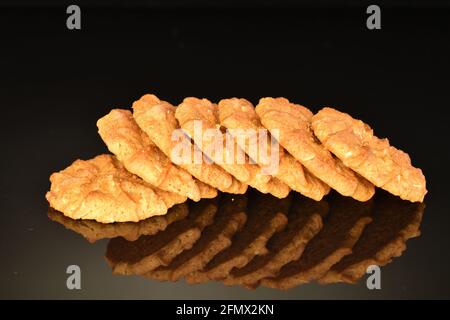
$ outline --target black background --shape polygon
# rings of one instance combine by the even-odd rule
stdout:
[[[311,2],[248,2],[226,1],[219,6],[202,1],[166,3],[162,1],[140,2],[130,5],[118,0],[110,7],[102,1],[79,1],[82,11],[82,30],[72,32],[66,28],[65,6],[57,6],[56,1],[47,1],[38,6],[32,1],[6,2],[0,7],[1,140],[2,144],[1,169],[0,298],[363,298],[450,298],[449,214],[448,171],[449,162],[447,110],[449,106],[450,11],[445,2],[396,1],[393,5],[382,1],[382,29],[373,31],[366,29],[366,6],[358,6],[354,0],[344,6],[330,6],[332,1]],[[48,175],[65,167],[77,158],[86,159],[107,151],[97,133],[96,120],[113,108],[127,108],[144,93],[153,93],[175,105],[187,96],[205,97],[215,101],[227,97],[244,97],[255,103],[263,96],[283,96],[317,111],[324,106],[333,106],[369,123],[380,137],[389,137],[392,144],[408,152],[416,166],[422,168],[427,178],[428,193],[421,238],[409,241],[405,254],[383,270],[383,289],[377,292],[366,290],[364,281],[356,286],[341,285],[327,286],[309,285],[286,292],[263,289],[252,291],[213,284],[192,287],[181,283],[169,284],[124,277],[113,277],[103,258],[105,242],[90,246],[80,237],[49,221],[46,216],[47,204],[44,196],[49,187]],[[83,269],[83,289],[77,293],[65,288],[65,266],[74,263]]]

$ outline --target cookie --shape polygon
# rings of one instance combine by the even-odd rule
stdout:
[[[312,119],[312,127],[315,134],[325,147],[338,157],[348,167],[357,172],[375,185],[405,200],[422,202],[427,191],[425,178],[421,170],[412,166],[410,157],[404,152],[389,145],[388,139],[380,139],[375,136],[372,129],[362,121],[354,119],[349,115],[331,108],[322,108]]]
[[[46,196],[50,206],[61,212],[66,216],[73,219],[86,219],[95,220],[102,223],[121,222],[131,221],[136,222],[153,216],[166,214],[169,207],[185,201],[186,197],[176,194],[159,190],[127,171],[117,159],[110,155],[101,155],[89,160],[77,160],[67,168],[50,176],[51,187]]]
[[[177,107],[175,114],[180,126],[205,155],[241,182],[249,185],[263,193],[270,193],[280,198],[286,197],[289,192],[289,190],[278,183],[273,181],[270,175],[263,174],[261,168],[255,164],[251,163],[246,155],[235,143],[232,138],[223,133],[220,129],[218,114],[218,107],[207,99],[185,98],[183,102]],[[243,159],[238,159],[241,152]],[[196,126],[202,126],[196,130]]]
[[[166,101],[161,101],[154,95],[146,94],[133,103],[133,117],[139,126],[162,152],[175,163],[188,172],[193,176],[204,183],[218,189],[223,192],[243,194],[247,189],[247,185],[241,183],[223,169],[215,164],[205,161],[197,161],[200,163],[195,163],[195,153],[202,153],[196,146],[191,143],[190,139],[183,134],[175,135],[178,139],[173,139],[175,132],[179,132],[180,128],[175,117],[175,112],[176,108]],[[181,155],[176,154],[177,148],[181,145],[189,151],[189,157],[185,154]],[[176,163],[175,156],[184,157]]]
[[[97,125],[100,135],[110,151],[122,162],[127,170],[160,189],[176,193],[197,201],[202,197],[198,185],[191,175],[183,169],[176,166],[170,160],[149,138],[139,127],[136,123],[130,111],[118,109],[114,109],[107,115],[97,121]]]
[[[230,99],[223,99],[218,103],[220,124],[227,129],[236,130],[237,134],[242,130],[251,130],[252,133],[256,133],[253,137],[249,135],[245,138],[236,139],[239,146],[257,163],[264,168],[276,165],[270,163],[272,149],[270,140],[263,145],[267,146],[266,154],[260,147],[262,143],[257,133],[261,130],[266,130],[262,125],[257,114],[253,106],[248,100],[234,98]],[[280,146],[276,144],[278,151],[277,162],[278,169],[272,174],[293,190],[313,199],[319,201],[329,192],[330,188],[324,183],[309,172],[293,157]]]
[[[320,144],[310,127],[310,122],[313,115],[310,110],[302,106],[291,103],[286,98],[262,98],[256,108],[256,112],[260,119],[262,124],[273,134],[278,131],[279,135],[279,143],[295,158],[300,162],[314,175],[339,193],[345,196],[350,196],[360,201],[367,201],[372,197],[375,191],[374,186],[368,181],[345,166]]]

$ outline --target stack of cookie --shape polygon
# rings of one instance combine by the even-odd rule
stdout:
[[[217,105],[205,99],[186,98],[177,108],[153,95],[145,95],[133,104],[133,111],[116,109],[97,121],[99,134],[113,155],[102,155],[90,160],[77,160],[72,165],[50,177],[51,189],[46,196],[51,206],[73,219],[92,219],[104,223],[142,220],[155,215],[164,215],[171,206],[191,199],[196,202],[203,198],[215,198],[219,192],[235,194],[244,194],[249,186],[263,193],[284,199],[292,190],[319,202],[332,189],[345,196],[351,197],[362,202],[367,201],[375,194],[375,186],[411,202],[422,202],[426,193],[425,178],[421,170],[413,167],[407,154],[391,146],[387,139],[378,139],[368,125],[334,109],[324,108],[315,115],[305,107],[290,102],[284,98],[262,98],[256,108],[246,99],[223,99]],[[264,140],[276,141],[277,170],[267,173],[267,158],[253,152],[255,145],[269,145],[267,152],[272,154],[274,145]],[[268,131],[266,136],[257,135],[255,139],[239,139],[238,130]],[[244,162],[237,159],[239,152],[231,152],[227,137],[231,137],[232,149],[242,151],[245,157]],[[176,157],[180,150],[189,150],[192,157],[180,159]],[[207,135],[208,129],[223,137],[219,140]],[[223,141],[223,148],[217,148],[217,141]],[[203,131],[199,134],[197,128],[199,123]],[[232,161],[223,161],[231,155]],[[199,154],[203,161],[195,159]]]

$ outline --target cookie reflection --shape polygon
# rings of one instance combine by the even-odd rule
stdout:
[[[52,220],[61,224],[67,228],[81,235],[92,244],[100,239],[121,237],[127,240],[132,241],[136,240],[143,235],[152,235],[157,233],[166,229],[167,226],[176,221],[185,219],[188,214],[188,208],[186,203],[176,205],[170,209],[166,215],[152,217],[141,221],[137,223],[132,222],[110,223],[102,223],[92,220],[76,220],[66,217],[60,212],[50,207],[48,211],[48,217]]]
[[[80,234],[90,242],[112,237],[108,244],[106,258],[114,273],[124,275],[138,275],[158,281],[177,281],[182,279],[192,284],[210,281],[220,281],[227,285],[239,285],[251,289],[261,286],[282,289],[288,289],[313,281],[323,284],[339,282],[354,283],[363,277],[369,264],[383,266],[402,254],[405,249],[407,239],[418,236],[425,204],[405,201],[381,191],[369,202],[360,202],[333,193],[319,203],[294,193],[283,200],[251,190],[243,195],[222,194],[215,198],[175,205],[165,216],[153,217],[137,223],[125,223],[103,224],[92,221],[68,219],[54,209],[49,209],[49,218]]]

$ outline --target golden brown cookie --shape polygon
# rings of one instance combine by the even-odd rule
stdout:
[[[286,290],[297,286],[320,278],[335,264],[345,256],[351,254],[353,247],[360,237],[366,225],[372,221],[370,216],[373,208],[373,201],[363,202],[359,202],[347,197],[336,196],[332,198],[330,205],[330,211],[324,221],[324,226],[320,232],[309,242],[300,258],[283,266],[276,277],[264,279],[260,282],[264,286]]]
[[[196,146],[191,143],[190,139],[180,132],[175,137],[178,139],[173,139],[174,133],[181,130],[175,117],[175,112],[176,108],[166,101],[162,101],[154,95],[146,94],[133,103],[133,116],[139,126],[158,147],[161,151],[175,163],[187,171],[199,180],[223,192],[232,193],[245,193],[247,186],[238,181],[223,169],[213,163],[202,161],[198,163],[194,162],[194,156],[196,152],[201,153]],[[185,144],[190,156],[184,154],[181,162],[176,162],[173,154],[181,144]]]
[[[225,195],[220,201],[218,212],[214,220],[214,223],[205,228],[200,239],[194,245],[191,249],[184,251],[179,255],[167,266],[161,266],[149,273],[145,274],[146,277],[163,281],[175,281],[188,274],[203,269],[210,260],[220,252],[224,250],[231,245],[233,235],[241,229],[246,221],[246,216],[245,212],[247,200],[245,195]]]
[[[327,150],[320,143],[315,137],[310,127],[310,122],[313,115],[310,110],[302,106],[291,103],[286,98],[262,98],[256,108],[256,112],[260,118],[262,124],[275,136],[278,130],[279,136],[279,143],[295,158],[300,162],[314,175],[344,196],[350,196],[360,201],[367,201],[372,197],[375,191],[373,185],[368,181],[350,169],[346,167]]]
[[[319,281],[322,284],[339,282],[356,283],[360,278],[366,274],[367,268],[371,265],[383,266],[391,262],[394,257],[399,257],[406,248],[406,241],[411,238],[419,236],[420,232],[419,230],[425,206],[423,203],[413,203],[405,201],[384,192],[377,194],[373,216],[373,221],[365,229],[361,237],[352,249],[352,254],[346,256],[331,268]]]
[[[113,238],[108,244],[106,258],[114,273],[127,275],[134,274],[142,275],[151,271],[163,265],[169,265],[175,257],[185,250],[190,249],[193,245],[200,237],[203,229],[212,223],[217,210],[217,206],[215,200],[207,200],[203,199],[193,207],[189,207],[189,213],[186,219],[174,222],[163,231],[151,236],[143,236],[135,241],[128,241],[122,238]]]
[[[263,168],[270,167],[270,156],[272,152],[271,144],[269,141],[265,144],[267,147],[267,152],[258,147],[261,145],[258,134],[258,130],[268,130],[263,127],[253,106],[248,100],[233,98],[231,99],[223,99],[218,103],[220,124],[227,129],[236,130],[253,130],[250,132],[255,133],[254,138],[250,135],[236,139],[239,146],[257,163]],[[330,188],[324,183],[309,172],[293,157],[277,144],[278,150],[278,169],[272,174],[288,186],[293,190],[313,199],[319,201],[329,192]],[[240,131],[235,131],[238,135]],[[268,132],[267,137],[269,138]]]
[[[217,197],[218,193],[217,189],[216,189],[210,185],[201,181],[197,179],[194,179],[196,183],[200,193],[201,198],[210,199]]]
[[[236,144],[231,137],[228,138],[220,129],[218,114],[218,107],[207,99],[187,98],[177,107],[175,115],[182,129],[191,137],[202,152],[213,161],[241,182],[249,185],[264,193],[270,193],[280,198],[286,197],[289,192],[288,188],[285,188],[276,181],[272,181],[271,176],[263,174],[261,168],[255,164],[251,163],[246,155]],[[243,156],[243,161],[239,160],[239,151]],[[217,146],[221,147],[218,150]],[[207,129],[210,129],[208,133]]]
[[[166,229],[167,226],[176,221],[186,218],[188,212],[187,203],[183,203],[174,206],[168,210],[167,214],[153,217],[137,222],[102,223],[92,220],[74,220],[65,216],[60,212],[50,207],[48,211],[48,216],[51,220],[59,223],[67,229],[71,230],[83,236],[88,242],[93,243],[101,239],[121,237],[129,241],[137,240],[141,235],[152,235],[157,233]]]
[[[132,221],[136,222],[157,215],[162,215],[166,213],[168,208],[174,205],[185,201],[186,197],[157,189],[136,176],[128,172],[116,158],[110,155],[101,155],[89,160],[77,160],[67,168],[50,176],[51,188],[46,197],[52,207],[73,219],[90,219],[104,223]]]
[[[119,160],[123,163],[126,169],[132,173],[137,175],[152,185],[164,190],[176,193],[197,201],[201,198],[200,190],[196,182],[189,173],[182,169],[171,163],[170,159],[160,150],[139,127],[136,123],[130,111],[118,109],[114,109],[107,115],[98,120],[97,124],[100,135],[110,151],[116,155]]]
[[[372,129],[362,121],[354,119],[349,115],[331,108],[323,108],[312,119],[312,127],[315,134],[325,147],[337,156],[347,166],[357,172],[377,186],[405,200],[422,202],[427,191],[425,178],[421,170],[412,166],[410,157],[402,151],[390,146],[388,139],[380,139],[375,136]]]
[[[267,245],[268,253],[254,257],[248,264],[241,268],[236,268],[231,271],[228,277],[223,280],[224,284],[229,285],[239,285],[255,289],[263,278],[276,276],[281,268],[288,263],[299,258],[302,254],[306,245],[311,241],[322,228],[323,224],[323,218],[327,215],[328,209],[328,205],[325,201],[317,202],[301,196],[296,197],[288,215],[288,220],[287,227],[282,231],[276,234],[268,241]]]

